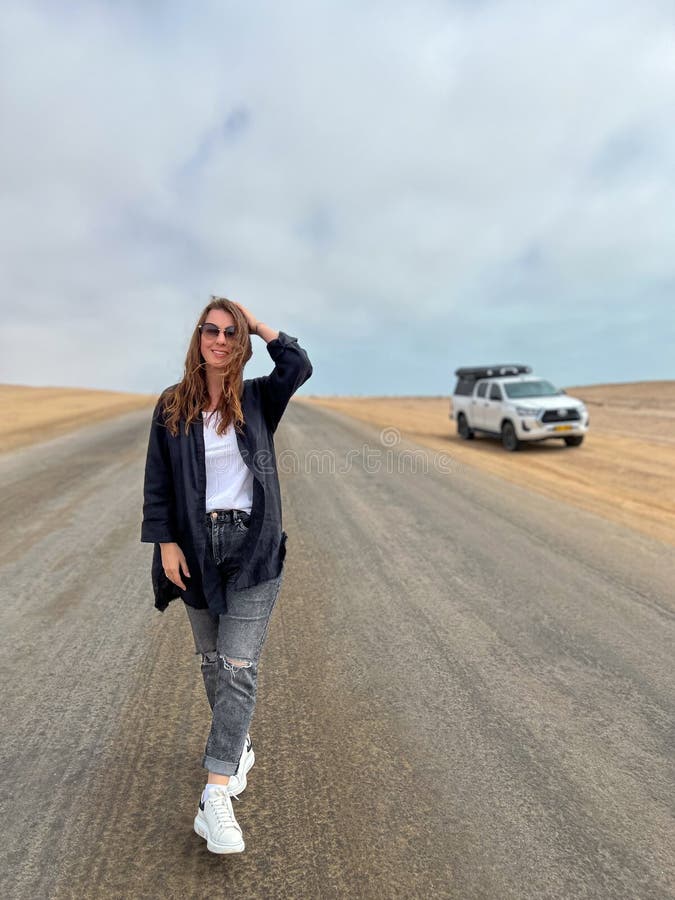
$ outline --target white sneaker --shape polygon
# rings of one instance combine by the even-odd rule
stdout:
[[[245,847],[241,828],[235,818],[230,797],[225,786],[217,785],[209,790],[207,799],[199,804],[199,810],[194,821],[194,829],[196,833],[207,841],[207,849],[212,852],[220,854],[242,852]]]
[[[247,787],[247,773],[251,768],[255,761],[255,755],[252,746],[252,742],[249,734],[247,733],[246,738],[238,766],[236,774],[230,776],[228,783],[226,787],[228,794],[232,797],[237,797]]]

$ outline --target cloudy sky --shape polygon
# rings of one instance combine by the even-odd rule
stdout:
[[[227,2],[3,0],[0,15],[0,180],[0,301],[1,307],[0,382],[156,392],[181,377],[188,338],[211,292],[237,299],[263,321],[298,338],[311,356],[315,372],[302,394],[443,394],[450,391],[456,366],[522,361],[560,385],[674,378],[675,298],[675,18],[671,2],[468,0],[379,0]],[[248,377],[268,372],[272,364],[262,341],[256,337]]]

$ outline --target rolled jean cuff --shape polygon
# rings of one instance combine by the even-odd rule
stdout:
[[[238,762],[232,763],[218,759],[209,755],[204,754],[202,762],[203,767],[205,768],[210,772],[223,775],[232,775],[236,774],[238,766]]]

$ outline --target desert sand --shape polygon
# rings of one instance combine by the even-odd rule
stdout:
[[[447,454],[453,462],[483,470],[565,503],[587,510],[675,546],[675,381],[648,381],[628,383],[565,387],[567,393],[582,400],[589,408],[590,429],[581,447],[571,448],[557,440],[527,445],[513,454],[505,451],[498,440],[483,435],[466,442],[457,435],[455,421],[448,418],[451,407],[450,395],[431,397],[322,397],[310,395],[299,397],[295,401],[328,407],[381,428],[396,428],[403,437]]]
[[[2,384],[0,388],[0,452],[6,452],[41,441],[47,440],[82,426],[113,417],[144,407],[149,407],[151,411],[157,399],[156,395],[142,395],[130,393],[60,387],[38,387]]]
[[[516,453],[507,453],[497,440],[484,436],[465,442],[457,436],[455,423],[448,418],[451,407],[450,394],[442,396],[366,397],[297,396],[291,401],[325,406],[381,428],[395,428],[406,438],[446,454],[454,462],[488,472],[565,503],[585,509],[675,546],[675,381],[640,382],[566,387],[568,393],[585,401],[590,411],[590,429],[581,447],[567,448],[561,440],[528,445]],[[0,420],[0,452],[5,452],[56,436],[76,428],[146,406],[150,412],[157,396],[70,388],[52,388],[0,385],[3,415]]]

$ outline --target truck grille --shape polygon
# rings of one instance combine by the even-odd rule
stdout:
[[[543,415],[541,421],[545,423],[568,421],[580,421],[580,415],[578,409],[567,409],[561,408],[554,410],[547,410]]]

